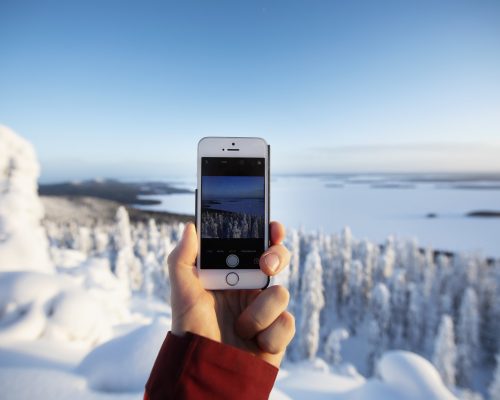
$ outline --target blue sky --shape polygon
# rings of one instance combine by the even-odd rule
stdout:
[[[500,171],[500,2],[496,1],[230,1],[80,1],[26,1],[4,0],[0,2],[0,121],[33,142],[43,166],[43,180],[92,177],[147,178],[195,174],[196,144],[201,137],[211,135],[264,136],[273,147],[273,172],[388,171]]]

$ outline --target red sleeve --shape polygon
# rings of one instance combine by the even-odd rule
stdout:
[[[221,400],[228,399],[249,400],[268,399],[278,372],[277,368],[249,353],[238,349],[188,332],[182,338],[169,332],[162,346],[155,362],[146,386],[145,399],[153,400],[214,399]]]

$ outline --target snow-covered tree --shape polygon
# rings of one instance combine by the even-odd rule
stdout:
[[[363,287],[363,266],[359,260],[354,260],[351,267],[349,281],[348,279],[349,291],[348,289],[347,311],[346,316],[348,320],[350,332],[355,334],[358,325],[362,319],[364,310]]]
[[[381,255],[377,264],[377,278],[380,280],[384,280],[388,278],[392,275],[395,264],[395,260],[396,256],[394,246],[394,239],[391,235],[390,237],[388,237],[384,246],[383,251]]]
[[[417,352],[420,350],[423,344],[424,328],[424,321],[425,315],[423,306],[424,300],[418,285],[412,282],[408,285],[409,301],[408,299],[407,321],[406,332],[407,340],[410,350]]]
[[[91,233],[93,244],[94,250],[97,255],[104,255],[108,249],[108,246],[110,242],[109,233],[100,226],[95,226],[92,230],[92,235]]]
[[[390,341],[393,346],[399,348],[404,346],[406,330],[406,320],[408,307],[407,296],[407,285],[405,271],[398,268],[391,278],[391,323],[389,327],[390,334],[389,335]]]
[[[468,287],[465,292],[462,302],[460,306],[459,317],[457,328],[457,365],[458,369],[457,373],[458,383],[462,386],[467,387],[470,383],[472,370],[477,360],[478,354],[480,350],[479,345],[479,320],[478,305],[476,293],[472,287]]]
[[[455,343],[453,321],[449,315],[443,315],[441,321],[435,343],[434,353],[432,359],[433,363],[440,374],[443,381],[449,388],[455,385],[457,351]]]
[[[148,242],[147,238],[142,236],[143,235],[136,235],[133,248],[134,249],[134,253],[138,258],[144,262],[144,261],[149,253],[148,246]]]
[[[311,251],[307,256],[302,280],[301,295],[302,303],[300,331],[300,345],[302,357],[309,359],[314,359],[318,350],[320,333],[320,312],[324,305],[323,287],[322,280],[322,268],[321,261],[316,243],[314,244]]]
[[[322,259],[323,273],[323,282],[324,290],[325,306],[321,314],[321,330],[322,340],[326,340],[327,337],[331,332],[338,317],[338,312],[337,304],[339,296],[338,297],[337,276],[342,275],[339,271],[341,268],[339,260],[340,249],[340,241],[338,235],[323,235],[323,254],[321,255]]]
[[[352,257],[352,234],[350,228],[346,226],[342,230],[340,238],[340,246],[339,250],[340,256],[340,267],[338,270],[338,286],[339,304],[343,305],[346,304],[349,293],[349,271],[351,267]]]
[[[75,247],[80,251],[88,255],[92,249],[93,247],[91,231],[89,227],[84,226],[80,226],[79,228],[78,226],[78,235],[77,235]]]
[[[496,368],[493,377],[493,379],[489,387],[489,390],[490,400],[500,400],[500,353],[496,355]]]
[[[500,292],[499,287],[500,283],[500,279],[496,280],[494,269],[488,267],[486,272],[483,276],[479,285],[480,291],[480,301],[479,306],[481,323],[480,330],[480,344],[484,351],[486,363],[495,363],[495,356],[500,350],[499,346],[500,342],[499,334],[500,330],[500,322],[498,316],[500,316]]]
[[[132,246],[132,238],[131,234],[130,221],[128,213],[125,207],[121,206],[116,210],[115,222],[115,226],[114,241],[116,249],[120,249]]]
[[[142,292],[149,298],[157,294],[156,288],[157,284],[161,284],[161,270],[156,257],[153,252],[149,252],[145,258],[143,265],[143,271]]]
[[[405,270],[408,281],[416,282],[421,282],[423,278],[424,264],[424,258],[419,249],[417,239],[413,239],[406,242],[403,247],[400,258],[401,260],[401,265],[404,265]]]
[[[44,215],[44,209],[37,192],[37,181],[40,169],[33,146],[27,141],[14,133],[11,129],[0,125],[0,271],[17,270],[34,270],[42,272],[53,272],[54,268],[49,256],[47,235],[41,225],[41,221]]]
[[[148,229],[147,233],[148,243],[148,251],[152,252],[156,255],[158,251],[159,241],[159,233],[155,220],[151,217],[148,222]]]
[[[124,207],[120,206],[117,210],[116,215],[116,220],[114,236],[115,255],[114,262],[114,273],[124,286],[133,290],[139,290],[142,286],[143,280],[141,263],[135,256],[133,252],[133,247],[130,228],[130,222],[128,213]]]
[[[326,361],[335,366],[339,366],[342,362],[341,349],[341,342],[349,338],[349,332],[345,329],[334,329],[330,334],[327,339],[325,347],[325,355]]]
[[[389,322],[391,317],[391,306],[390,293],[387,287],[384,283],[378,283],[374,288],[372,292],[371,317],[368,322],[370,349],[368,356],[368,366],[370,371],[373,371],[376,361],[387,347]]]
[[[291,231],[290,236],[289,245],[290,257],[288,287],[290,295],[290,309],[293,313],[295,310],[297,302],[297,298],[299,295],[300,264],[300,244],[298,232],[295,229]]]
[[[362,240],[360,247],[360,257],[363,267],[363,296],[364,304],[368,305],[370,301],[371,292],[374,284],[374,271],[375,265],[378,255],[378,248],[372,243],[366,240]]]

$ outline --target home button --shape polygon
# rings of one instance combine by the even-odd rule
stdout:
[[[239,263],[239,258],[238,256],[234,254],[231,254],[227,256],[226,261],[227,266],[231,268],[235,268]]]
[[[231,286],[235,286],[238,282],[239,281],[239,277],[237,273],[231,272],[226,275],[226,283]]]

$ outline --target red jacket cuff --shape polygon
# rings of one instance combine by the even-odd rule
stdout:
[[[150,400],[185,399],[230,399],[247,400],[267,399],[274,384],[278,372],[277,368],[249,353],[195,334],[187,333],[182,337],[177,336],[169,332],[161,348],[154,365],[149,379],[146,385],[146,395]]]

